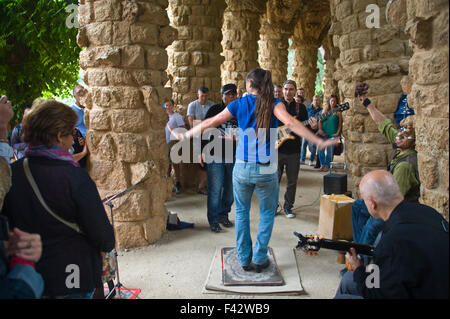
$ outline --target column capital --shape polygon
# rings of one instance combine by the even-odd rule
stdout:
[[[249,11],[254,12],[258,14],[261,14],[265,12],[265,6],[266,0],[225,0],[227,5],[227,10],[230,11]]]

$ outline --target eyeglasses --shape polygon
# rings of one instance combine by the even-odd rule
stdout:
[[[400,139],[405,139],[405,138],[410,140],[414,140],[414,137],[410,136],[406,133],[406,128],[402,127],[399,130],[398,135],[397,133],[397,138]]]

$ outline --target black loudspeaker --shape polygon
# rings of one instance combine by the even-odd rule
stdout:
[[[332,173],[324,175],[323,181],[324,185],[324,192],[326,195],[335,194],[346,194],[347,192],[347,175],[345,174],[339,174]]]

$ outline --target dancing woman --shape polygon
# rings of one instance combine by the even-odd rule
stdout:
[[[321,149],[337,143],[333,140],[325,141],[315,135],[287,112],[285,107],[281,100],[274,98],[274,88],[270,72],[259,67],[249,72],[246,79],[247,95],[229,104],[222,112],[198,125],[183,134],[173,132],[174,136],[181,140],[190,138],[200,134],[207,128],[216,127],[234,117],[237,118],[239,129],[239,140],[236,153],[236,162],[233,172],[233,189],[235,204],[236,243],[239,264],[247,271],[254,270],[260,272],[270,264],[267,254],[273,227],[275,213],[277,206],[279,189],[275,148],[276,134],[270,134],[278,128],[278,119],[298,135],[304,137]],[[250,231],[250,219],[249,215],[252,195],[255,190],[259,200],[260,214],[260,219],[255,247],[252,251],[252,241]]]

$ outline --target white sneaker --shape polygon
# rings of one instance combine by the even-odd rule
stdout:
[[[313,166],[316,164],[312,161],[310,159],[308,164],[309,166]]]
[[[291,210],[285,209],[284,212],[286,217],[289,218],[295,218],[295,214],[293,214]]]

